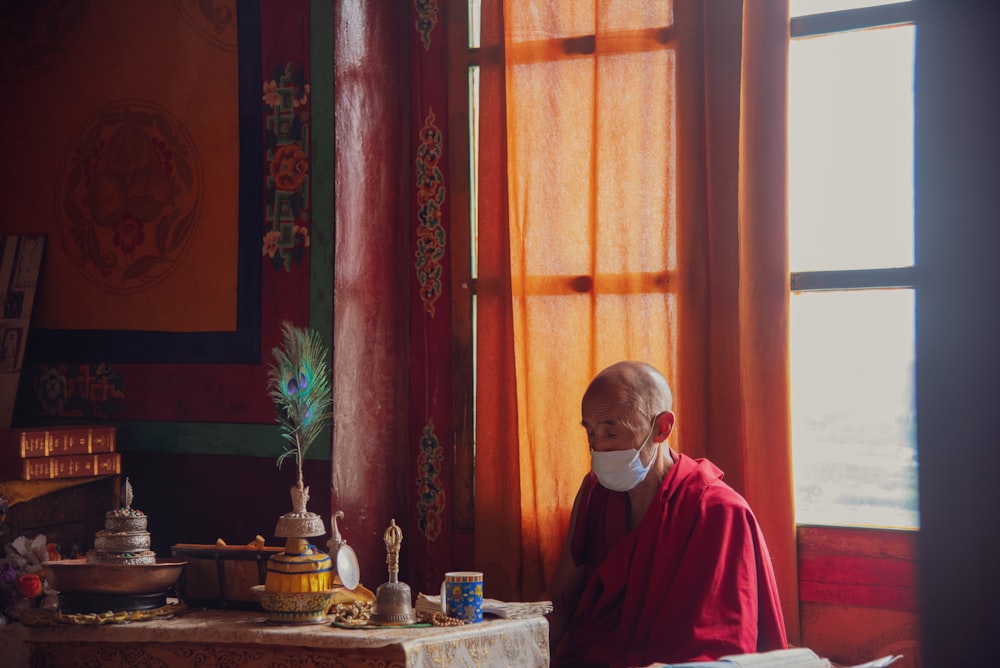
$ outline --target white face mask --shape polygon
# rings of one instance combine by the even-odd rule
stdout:
[[[641,462],[640,454],[650,440],[655,428],[655,419],[649,433],[639,448],[619,451],[597,451],[590,449],[592,463],[591,467],[602,486],[613,491],[624,492],[631,490],[643,481],[650,469],[655,457],[651,458],[648,464],[643,466]]]

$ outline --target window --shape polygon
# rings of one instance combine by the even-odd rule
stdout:
[[[790,339],[792,436],[797,524],[918,527],[914,366],[915,344],[914,332],[913,89],[915,32],[912,2],[882,3],[871,0],[790,0],[791,40],[789,59],[789,259],[791,275]]]
[[[914,3],[874,0],[789,0],[792,38],[789,56],[789,225],[792,427],[797,523],[804,524],[914,527],[918,526],[914,382],[914,324],[913,143]],[[480,137],[480,111],[486,128],[496,99],[489,72],[502,67],[496,23],[497,4],[466,0],[451,5],[462,20],[450,21],[450,139],[452,248],[468,248],[452,261],[456,316],[456,417],[463,431],[457,436],[456,491],[457,527],[472,528],[473,461],[475,456],[476,326],[487,284],[479,279],[477,212],[481,195],[477,159],[495,160],[487,131]]]

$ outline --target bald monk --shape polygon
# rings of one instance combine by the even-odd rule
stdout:
[[[672,450],[666,443],[675,423],[670,386],[659,372],[645,363],[623,361],[604,369],[592,381],[582,398],[582,421],[590,447],[592,469],[583,480],[573,506],[569,529],[548,593],[555,607],[549,617],[551,645],[555,666],[640,666],[715,659],[725,655],[784,649],[787,642],[772,565],[760,527],[744,498],[722,481],[723,472],[706,459],[693,459]]]

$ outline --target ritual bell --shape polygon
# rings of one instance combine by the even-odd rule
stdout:
[[[389,580],[378,587],[376,594],[376,602],[374,611],[369,619],[369,624],[384,626],[404,626],[417,623],[417,617],[412,605],[412,596],[410,587],[405,583],[398,581],[399,552],[402,540],[402,532],[393,519],[384,534],[384,541],[386,546]]]

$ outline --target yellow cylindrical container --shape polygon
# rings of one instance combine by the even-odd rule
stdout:
[[[332,561],[329,555],[318,550],[302,538],[287,538],[285,552],[271,556],[267,563],[267,572],[264,589],[269,592],[286,593],[317,592],[331,589]]]

